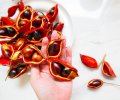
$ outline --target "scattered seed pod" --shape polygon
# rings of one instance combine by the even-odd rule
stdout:
[[[15,5],[11,7],[8,9],[8,17],[12,17],[16,12],[18,8],[18,5]]]
[[[49,10],[46,15],[46,16],[50,22],[53,22],[57,16],[58,14],[58,5],[57,4]]]
[[[8,72],[8,77],[11,78],[16,78],[20,76],[26,72],[30,65],[28,65],[24,63],[20,63],[16,65],[16,67],[10,69],[9,74]]]
[[[97,61],[93,58],[89,56],[80,54],[80,57],[83,64],[90,68],[98,68],[98,66]]]
[[[68,81],[74,79],[76,77],[78,77],[78,73],[76,69],[74,67],[63,61],[58,59],[53,59],[51,60],[50,61],[50,72],[53,77],[59,80],[66,81]]]
[[[105,76],[113,78],[116,77],[116,76],[112,68],[108,62],[104,61],[102,67],[102,72]]]
[[[63,40],[59,39],[58,40],[54,40],[50,42],[49,43],[47,49],[47,53],[48,57],[53,58],[59,57],[61,53],[62,49],[62,44]]]
[[[89,81],[87,86],[90,88],[95,89],[99,88],[103,85],[103,81],[99,79],[94,79],[90,81]]]

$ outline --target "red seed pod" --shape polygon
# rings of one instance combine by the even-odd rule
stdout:
[[[0,56],[0,65],[7,66],[10,64],[10,59],[6,58],[2,56]]]
[[[57,4],[49,10],[46,15],[47,18],[49,22],[53,22],[57,16],[58,14],[58,4]]]
[[[37,43],[41,42],[44,37],[46,36],[48,31],[46,29],[39,27],[41,28],[35,28],[26,32],[24,36],[26,39],[27,37],[27,41],[31,43]]]
[[[2,55],[4,58],[8,58],[8,59],[13,55],[14,51],[13,47],[11,46],[13,45],[3,44],[1,45]]]
[[[18,8],[18,5],[15,5],[11,7],[8,9],[8,17],[12,17],[16,12]]]
[[[15,25],[15,21],[12,19],[8,17],[1,17],[2,25],[13,25],[14,26]]]
[[[74,78],[79,76],[78,75],[77,69],[74,68],[74,67],[63,61],[58,59],[49,59],[50,63],[50,69],[49,70],[52,76],[56,79],[63,81],[68,81],[74,79]]]
[[[55,24],[53,28],[53,30],[59,31],[63,31],[62,30],[64,26],[64,23],[60,22],[59,22]]]
[[[115,78],[113,77],[117,77],[116,76],[112,68],[108,62],[104,61],[102,67],[102,72],[105,76]]]
[[[80,54],[80,56],[82,63],[86,65],[87,67],[92,68],[98,68],[98,66],[97,61],[93,58],[92,57]]]
[[[30,44],[28,45],[27,45],[22,49],[23,61],[28,64],[39,64],[43,62],[45,60],[42,54],[41,55],[41,51],[35,46]]]
[[[47,47],[47,54],[49,58],[55,58],[59,57],[62,51],[62,46],[63,40],[59,39],[58,40],[54,40],[50,42],[49,43]]]
[[[10,40],[14,38],[19,34],[17,30],[14,26],[3,26],[1,27],[0,28],[0,38],[5,39],[9,39],[7,40],[6,41]]]
[[[15,43],[14,48],[16,50],[18,50],[22,49],[23,45],[24,47],[25,41],[23,38],[19,38]]]
[[[16,20],[16,26],[18,29],[23,26],[28,22],[32,20],[33,16],[33,9],[31,7],[27,7],[22,11],[20,12]]]
[[[94,79],[90,81],[89,81],[87,86],[89,87],[87,88],[95,89],[99,88],[103,85],[103,81],[100,79]]]
[[[8,77],[14,79],[12,78],[16,78],[20,76],[26,72],[29,67],[30,69],[30,65],[29,64],[21,63],[16,64],[18,65],[14,65],[14,67],[10,69],[9,74],[8,72]]]

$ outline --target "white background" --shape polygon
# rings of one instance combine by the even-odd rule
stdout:
[[[73,65],[78,69],[79,73],[80,76],[73,81],[73,91],[71,100],[114,100],[119,100],[120,98],[120,87],[111,86],[106,84],[102,85],[104,86],[97,90],[91,90],[87,88],[87,82],[90,80],[94,78],[99,78],[106,82],[109,82],[113,83],[120,84],[120,0],[55,0],[57,1],[68,11],[72,19],[73,25],[73,36],[75,37],[72,48],[73,50]],[[4,81],[6,69],[1,67],[0,70],[0,96],[1,100],[37,100],[37,98],[34,92],[31,87],[30,82],[29,83],[30,76],[26,75],[14,80],[10,80]],[[101,66],[100,68],[96,70],[92,70],[86,67],[81,63],[79,55],[80,53],[83,54],[89,55],[97,59],[98,62],[100,62],[104,54],[107,54],[106,60],[109,62],[115,72],[117,76],[115,79],[109,79],[103,76],[101,72]],[[8,6],[9,6],[16,1],[11,2],[11,0],[2,0],[4,1],[0,1],[0,14],[4,14],[4,11],[7,11]]]

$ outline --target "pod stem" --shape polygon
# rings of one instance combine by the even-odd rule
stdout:
[[[120,84],[109,83],[107,82],[103,82],[103,83],[115,86],[119,86],[120,88]]]
[[[103,65],[104,60],[105,62],[106,55],[105,53],[101,61],[98,65],[99,68],[102,63]]]

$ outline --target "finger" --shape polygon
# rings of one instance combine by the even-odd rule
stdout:
[[[70,47],[67,47],[66,50],[66,59],[69,64],[72,64],[72,51]]]
[[[64,48],[63,47],[62,52],[59,58],[62,60],[66,60],[66,48]]]
[[[59,34],[57,33],[58,32],[54,30],[52,33],[51,38],[51,40],[54,40],[60,38]]]
[[[62,44],[62,48],[65,48],[66,46],[66,41],[65,36],[62,36],[61,39],[63,39]]]
[[[32,66],[30,71],[31,73],[31,80],[38,79],[39,75],[40,77],[40,72],[39,65],[35,65],[37,66]]]
[[[46,50],[48,43],[48,38],[46,37],[44,38],[43,38],[42,42],[42,46],[41,51],[45,58],[47,57]]]

